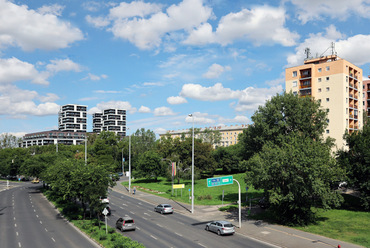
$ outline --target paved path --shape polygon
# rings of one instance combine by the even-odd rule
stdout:
[[[260,220],[248,220],[246,213],[242,212],[241,228],[236,229],[237,234],[246,236],[250,238],[259,240],[277,246],[275,247],[297,248],[337,248],[339,244],[341,248],[359,248],[360,246],[348,243],[301,231],[291,228],[283,226],[270,224]],[[191,213],[191,205],[177,202],[159,196],[136,190],[136,194],[131,196],[153,204],[153,206],[163,203],[170,203],[174,208],[176,212],[186,215],[198,221],[225,220],[232,222],[235,226],[239,226],[238,210],[234,213],[218,211],[219,206],[204,206],[194,205],[194,213]],[[122,181],[118,181],[113,190],[124,194],[129,195],[128,189],[121,184]]]

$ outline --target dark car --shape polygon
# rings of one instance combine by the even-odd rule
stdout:
[[[214,221],[207,224],[205,228],[207,231],[211,231],[216,233],[219,235],[229,234],[233,235],[235,233],[235,229],[233,224],[227,221],[219,220],[221,221]]]
[[[172,215],[174,211],[172,206],[169,204],[161,204],[157,205],[154,209],[154,211],[158,212],[162,214],[167,213],[171,213]]]
[[[135,220],[128,216],[126,216],[119,218],[116,222],[116,228],[122,231],[133,230],[137,229],[136,228],[136,225],[134,221]]]
[[[261,207],[259,208],[265,209],[269,207],[269,203],[267,199],[264,197],[260,199],[258,203],[258,205]]]

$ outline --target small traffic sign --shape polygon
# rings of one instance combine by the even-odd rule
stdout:
[[[108,212],[107,208],[104,208],[103,212],[102,212],[104,216],[105,214],[105,217],[108,213]]]
[[[225,177],[209,178],[207,180],[207,185],[208,187],[219,186],[233,184],[233,176],[223,176]]]

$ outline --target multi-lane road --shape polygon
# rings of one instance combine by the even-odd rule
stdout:
[[[62,218],[54,208],[36,188],[40,186],[26,182],[17,184],[18,186],[0,192],[0,247],[71,247],[97,247],[97,245]],[[237,234],[230,236],[219,236],[213,233],[205,231],[205,223],[197,221],[184,215],[177,213],[166,215],[162,215],[154,211],[154,206],[148,203],[112,190],[109,195],[112,215],[107,218],[108,225],[114,227],[117,219],[122,216],[128,215],[134,218],[137,227],[136,231],[132,231],[121,233],[143,244],[147,247],[151,248],[162,247],[207,247],[211,248],[224,247],[251,247],[255,248],[270,247],[268,244],[259,242],[242,235]]]
[[[108,224],[113,227],[117,219],[121,216],[128,215],[134,219],[137,227],[137,231],[128,231],[123,234],[134,240],[136,240],[148,247],[152,248],[161,247],[207,247],[211,248],[224,247],[251,247],[255,248],[272,247],[265,243],[260,242],[241,235],[236,234],[231,236],[218,236],[217,234],[205,231],[205,226],[206,222],[199,222],[193,219],[175,212],[174,214],[162,215],[154,211],[154,205],[148,203],[135,198],[113,191],[109,193],[110,201],[110,206],[112,210],[112,215],[108,217]]]
[[[38,189],[39,185],[35,185],[28,182],[22,183],[11,183],[11,188],[0,191],[0,247],[8,248],[25,248],[46,247],[50,248],[57,247],[100,247],[93,242],[70,224],[64,219],[60,215],[56,210],[46,199]],[[5,181],[1,181],[0,188],[5,189]]]

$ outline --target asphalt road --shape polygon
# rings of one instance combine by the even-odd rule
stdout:
[[[272,247],[265,244],[237,234],[229,236],[218,236],[217,234],[205,231],[205,224],[208,222],[197,222],[188,217],[175,212],[174,214],[161,215],[160,213],[154,212],[154,206],[138,199],[113,191],[109,193],[110,202],[110,206],[112,210],[112,215],[107,217],[108,225],[115,227],[115,222],[119,217],[127,215],[131,216],[135,221],[137,227],[137,231],[127,231],[122,234],[143,244],[147,247],[153,248],[160,247],[207,247],[211,248],[224,247],[237,247],[252,248]]]
[[[56,210],[37,189],[41,185],[35,185],[28,182],[12,184],[12,188],[0,192],[0,247],[24,248],[47,247],[67,247],[71,248],[78,247],[99,247],[60,216]]]

